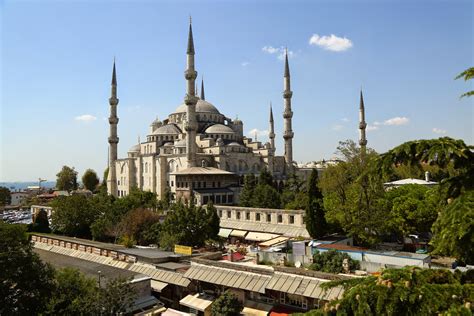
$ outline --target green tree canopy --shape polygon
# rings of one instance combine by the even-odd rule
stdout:
[[[217,210],[214,206],[212,202],[209,202],[206,208],[207,214],[208,212],[209,223],[209,227],[208,238],[210,239],[214,239],[214,240],[218,238],[218,236],[220,228],[220,219],[218,215]]]
[[[447,270],[439,269],[424,269],[410,267],[402,269],[384,269],[379,276],[372,276],[341,281],[335,281],[324,284],[324,289],[342,285],[345,289],[342,299],[334,301],[327,305],[321,310],[309,312],[305,315],[394,315],[415,315],[419,316],[432,315],[472,315],[472,302],[474,298],[474,284],[464,283],[463,273],[454,274]]]
[[[306,228],[311,237],[316,238],[322,237],[326,234],[327,230],[327,223],[325,218],[325,214],[323,206],[323,196],[321,191],[318,185],[318,171],[315,169],[313,169],[309,178],[307,188],[308,200],[306,208],[305,216]]]
[[[463,78],[465,81],[470,80],[474,78],[474,67],[470,67],[454,78],[457,79]],[[474,90],[471,90],[461,95],[461,99],[463,97],[469,97],[473,95],[474,95]]]
[[[0,315],[36,315],[44,310],[54,287],[53,279],[54,273],[53,269],[48,265],[44,264],[33,251],[26,232],[25,225],[7,224],[0,221],[0,311]]]
[[[256,184],[256,180],[254,175],[253,174],[249,174],[244,176],[244,183],[240,196],[240,206],[248,207],[252,206],[253,192],[255,188]]]
[[[56,187],[59,190],[71,191],[77,189],[77,171],[76,171],[72,168],[67,166],[63,166],[60,172],[57,174]]]
[[[95,192],[99,183],[99,179],[95,171],[91,169],[87,169],[84,173],[82,177],[82,182],[85,188],[90,191]]]
[[[347,261],[349,270],[353,271],[359,268],[359,262],[351,258],[348,254],[336,251],[337,250],[328,250],[330,251],[321,252],[317,251],[313,256],[313,262],[310,267],[311,271],[312,270],[320,271],[330,273],[340,273],[344,272],[343,264],[345,259]]]
[[[35,215],[33,223],[30,225],[29,230],[35,232],[48,233],[52,232],[49,226],[49,221],[47,213],[45,210],[42,209]]]
[[[0,186],[0,206],[2,206],[9,205],[11,202],[11,194],[10,190],[6,187]]]
[[[434,236],[431,242],[434,247],[434,253],[455,257],[464,262],[470,264],[474,264],[474,190],[470,190],[457,198],[441,211],[439,216],[433,227]]]
[[[70,236],[87,238],[91,238],[91,233],[90,226],[100,215],[97,209],[93,207],[91,200],[82,195],[74,195],[70,196],[61,196],[50,203],[53,208],[52,219],[52,226],[53,230],[64,234]]]
[[[221,294],[214,302],[211,307],[211,312],[213,316],[236,316],[240,315],[240,314],[243,309],[243,304],[238,300],[237,296],[228,290]]]

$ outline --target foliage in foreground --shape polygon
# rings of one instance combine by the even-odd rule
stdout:
[[[346,258],[349,265],[349,270],[352,271],[359,269],[359,262],[353,259],[346,253],[339,252],[335,250],[330,250],[321,253],[317,251],[313,256],[313,262],[310,267],[311,270],[314,270],[331,273],[340,273],[344,272],[343,263]]]
[[[213,316],[229,316],[240,315],[240,313],[243,309],[243,305],[238,299],[231,291],[227,290],[217,298],[214,302],[211,307],[211,312]]]
[[[331,287],[341,285],[346,289],[342,299],[326,304],[322,310],[312,311],[304,315],[424,315],[472,315],[472,303],[474,299],[474,281],[471,274],[457,272],[453,273],[448,270],[436,269],[423,269],[412,267],[401,269],[385,269],[380,276],[373,276],[357,279],[329,282],[324,286]]]

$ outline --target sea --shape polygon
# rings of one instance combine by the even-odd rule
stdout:
[[[38,186],[38,181],[32,181],[30,182],[0,182],[0,186],[5,187],[6,187],[12,191],[20,191],[25,189],[29,186]],[[41,183],[41,187],[44,188],[54,188],[57,182],[53,181],[47,181]]]

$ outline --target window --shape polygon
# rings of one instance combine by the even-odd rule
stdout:
[[[216,195],[215,200],[216,198],[216,204],[220,204],[221,202],[221,195]]]
[[[289,218],[289,222],[290,224],[294,224],[294,215],[290,215]]]
[[[222,210],[219,210],[219,217],[222,218]]]
[[[266,221],[269,222],[271,222],[271,214],[267,214],[266,217],[267,217]]]
[[[246,220],[250,220],[250,212],[246,212]]]
[[[277,217],[277,221],[278,223],[282,223],[283,221],[282,216],[280,213]]]
[[[231,211],[227,211],[227,218],[230,219],[231,219]]]
[[[203,196],[203,204],[207,204],[209,199],[208,196]]]
[[[221,182],[219,181],[217,185],[219,187],[221,187]]]
[[[222,203],[225,204],[227,203],[227,195],[223,194],[225,195],[222,195]]]
[[[260,213],[256,213],[256,221],[260,221]]]
[[[237,221],[238,220],[242,219],[241,218],[241,214],[239,210],[236,214]],[[229,197],[230,199],[230,196]]]
[[[171,187],[175,186],[174,185],[174,181],[171,181]]]
[[[206,188],[206,181],[204,181],[203,184],[203,188]]]
[[[231,203],[229,204],[233,203],[233,195],[228,195],[228,203]]]

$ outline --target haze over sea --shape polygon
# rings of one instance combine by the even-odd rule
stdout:
[[[10,189],[12,191],[24,190],[25,189],[29,186],[38,186],[38,181],[32,181],[30,182],[0,182],[0,186],[6,187]],[[41,183],[41,187],[44,188],[54,188],[57,182],[53,181],[47,181]]]

